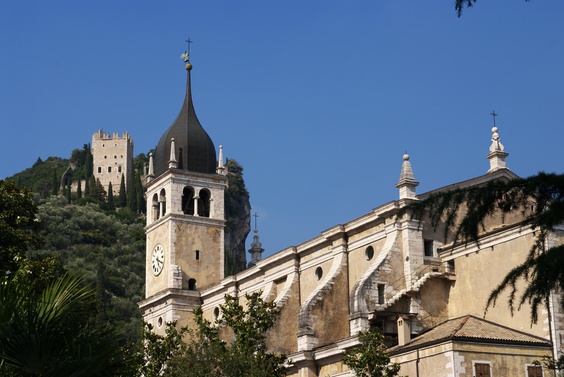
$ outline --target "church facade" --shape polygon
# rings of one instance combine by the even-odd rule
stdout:
[[[417,185],[408,156],[404,155],[398,184],[398,199],[371,210],[364,215],[327,229],[318,236],[262,259],[253,254],[251,267],[233,276],[224,276],[224,229],[225,219],[223,195],[227,182],[221,147],[217,158],[214,145],[195,115],[190,84],[191,64],[186,60],[187,78],[186,96],[180,114],[158,143],[155,156],[151,156],[147,181],[147,208],[146,299],[141,302],[145,321],[152,324],[156,332],[163,332],[166,322],[177,320],[180,326],[192,324],[194,308],[201,306],[207,319],[212,320],[221,315],[219,307],[227,294],[243,299],[246,293],[261,291],[264,299],[276,301],[282,315],[268,335],[269,349],[287,354],[290,360],[288,375],[301,377],[354,375],[341,362],[343,352],[358,344],[357,333],[373,326],[379,326],[390,341],[392,359],[401,365],[400,375],[419,376],[549,376],[548,371],[532,362],[546,356],[560,356],[564,326],[557,295],[552,296],[552,305],[543,312],[536,324],[530,325],[529,310],[525,307],[511,315],[503,300],[484,315],[484,307],[490,292],[512,268],[524,260],[534,240],[533,231],[518,218],[491,217],[478,243],[456,244],[443,236],[443,229],[434,229],[425,218],[418,220],[398,215],[403,207],[430,194],[416,195]],[[483,175],[436,190],[481,185],[491,180],[517,178],[506,166],[507,155],[494,126],[488,159],[490,168]],[[563,235],[557,231],[548,242],[560,243]]]

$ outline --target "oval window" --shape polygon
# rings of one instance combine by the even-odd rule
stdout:
[[[369,261],[373,258],[374,254],[374,248],[371,246],[370,246],[366,248],[365,253],[365,258],[368,262]]]
[[[320,280],[323,275],[323,271],[321,267],[317,267],[317,270],[316,268],[315,273],[317,280]]]

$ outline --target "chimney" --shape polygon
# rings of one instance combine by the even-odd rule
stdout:
[[[405,315],[400,315],[398,318],[397,322],[398,332],[398,345],[401,346],[405,345],[406,343],[410,342],[411,338],[411,328],[410,317]]]

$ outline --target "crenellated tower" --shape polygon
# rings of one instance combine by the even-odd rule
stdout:
[[[139,305],[145,311],[144,320],[152,324],[158,333],[164,332],[164,323],[176,320],[181,325],[189,324],[193,309],[201,304],[199,290],[219,283],[224,276],[224,191],[227,186],[226,170],[221,160],[217,164],[215,147],[211,139],[200,123],[195,113],[191,93],[191,66],[187,52],[185,58],[187,78],[185,99],[179,114],[173,123],[160,138],[154,156],[150,155],[150,163],[146,185],[147,215],[146,238],[146,298]]]
[[[110,182],[112,183],[113,194],[118,195],[122,177],[124,174],[124,181],[127,186],[133,171],[133,164],[134,144],[129,132],[124,132],[121,136],[117,133],[109,134],[100,129],[92,135],[91,151],[93,156],[93,173],[95,178],[98,179],[106,191],[108,191]]]

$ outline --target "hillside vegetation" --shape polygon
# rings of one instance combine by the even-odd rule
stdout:
[[[34,193],[40,222],[40,237],[43,243],[27,251],[29,259],[37,259],[54,256],[60,269],[81,276],[83,282],[96,289],[96,320],[100,323],[107,323],[117,327],[124,338],[135,342],[139,341],[142,329],[141,316],[137,303],[144,298],[145,264],[145,211],[144,188],[141,183],[141,174],[148,159],[144,153],[134,158],[135,174],[127,191],[121,186],[119,197],[106,192],[92,174],[92,157],[88,144],[82,149],[74,149],[69,159],[50,157],[44,161],[39,158],[33,166],[9,178],[19,187],[26,187]],[[243,167],[234,160],[227,160],[229,186],[225,193],[226,207],[226,250],[225,275],[237,273],[246,267],[245,241],[250,229],[250,208],[249,197],[243,178]]]

